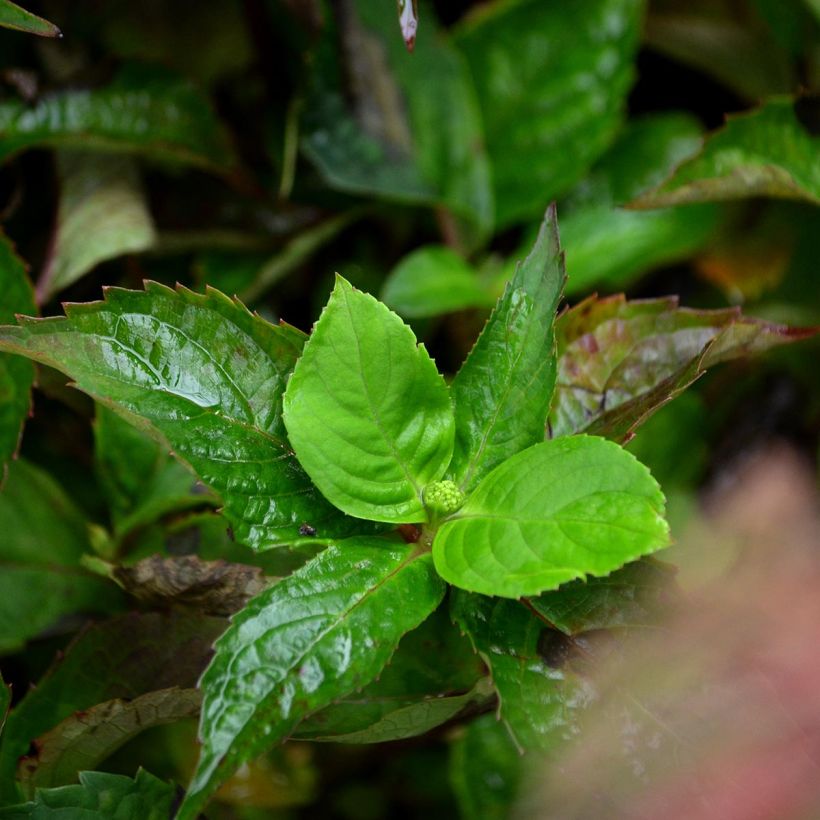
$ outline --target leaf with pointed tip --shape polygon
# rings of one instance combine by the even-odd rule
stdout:
[[[636,428],[656,410],[688,386],[712,365],[813,336],[818,332],[816,328],[794,329],[745,317],[736,308],[709,311],[679,308],[676,298],[628,301],[621,295],[602,299],[590,298],[566,313],[557,321],[558,369],[555,397],[550,414],[550,435],[554,438],[585,432],[601,435],[620,441],[628,440]]]
[[[415,556],[415,546],[374,538],[359,538],[331,546],[303,568],[253,599],[233,620],[230,629],[217,641],[215,657],[199,684],[204,696],[200,729],[202,748],[200,760],[178,820],[192,820],[219,784],[243,764],[290,734],[303,718],[369,683],[378,675],[394,651],[402,635],[419,625],[437,606],[444,595],[444,585],[434,572],[429,555]]]
[[[0,26],[41,36],[53,38],[62,36],[58,27],[46,20],[24,9],[9,0],[0,0]]]
[[[564,265],[559,243],[556,212],[553,206],[548,212],[532,251],[519,266],[469,355],[451,385],[456,421],[456,439],[453,457],[448,473],[466,492],[472,490],[487,473],[512,455],[542,440],[555,382],[556,367],[554,325],[556,311],[565,279]]]
[[[820,136],[798,117],[800,102],[788,97],[775,97],[758,110],[731,117],[724,128],[708,138],[702,152],[677,168],[670,178],[654,189],[639,196],[631,203],[634,208],[653,208],[683,203],[705,202],[756,197],[773,197],[803,200],[820,205],[820,164],[816,161],[820,150]],[[805,104],[818,105],[815,99]]]
[[[67,785],[76,782],[79,771],[92,770],[123,745],[147,729],[198,716],[202,699],[198,690],[173,687],[147,693],[129,701],[118,699],[105,702],[75,713],[34,741],[34,753],[21,759],[17,769],[23,792],[31,799],[36,789]]]
[[[454,419],[446,384],[423,346],[419,346],[411,329],[395,314],[372,296],[356,290],[339,276],[333,292],[291,376],[284,399],[284,416],[290,440],[301,464],[325,497],[345,513],[369,520],[400,523],[427,521],[422,499],[422,488],[442,477],[452,454]]]
[[[17,452],[24,422],[28,414],[31,402],[31,389],[34,378],[33,364],[14,356],[0,355],[0,485],[5,474],[5,465]],[[16,254],[10,241],[0,232],[0,291],[3,295],[0,301],[0,322],[13,322],[17,313],[31,314],[35,312],[34,295],[26,274],[26,265]]]
[[[581,0],[568,4],[526,0],[515,2],[492,2],[475,9],[459,29],[456,41],[468,59],[483,112],[488,152],[491,158],[497,221],[502,228],[542,211],[548,202],[570,189],[609,145],[621,124],[625,99],[634,78],[633,58],[639,39],[644,3],[640,0]]]
[[[169,820],[174,794],[173,786],[154,777],[140,768],[134,780],[125,776],[99,772],[81,772],[79,784],[38,791],[33,801],[23,805],[0,808],[0,819],[5,820],[52,820],[56,818],[70,818],[86,820]]]
[[[66,318],[21,321],[20,326],[0,330],[0,349],[24,355],[67,373],[80,389],[159,437],[209,485],[220,494],[238,539],[259,550],[298,538],[300,527],[309,522],[320,538],[347,534],[359,525],[325,503],[297,462],[289,446],[281,416],[282,389],[304,344],[304,334],[286,325],[275,326],[248,312],[241,304],[210,289],[204,296],[180,287],[174,290],[150,281],[144,291],[107,289],[105,301],[66,306]]]
[[[57,152],[57,170],[61,188],[54,244],[38,286],[41,303],[79,279],[100,263],[126,254],[144,251],[152,247],[156,239],[154,225],[148,210],[135,161],[127,156],[101,154],[77,149],[64,149]]]
[[[605,575],[639,557],[661,549],[668,545],[668,527],[664,518],[664,496],[647,469],[629,453],[610,441],[588,436],[574,436],[534,445],[506,461],[485,477],[460,510],[439,528],[432,547],[437,571],[448,582],[466,590],[515,599],[557,588],[560,584],[589,575]]]
[[[593,696],[592,688],[560,663],[549,664],[538,651],[545,624],[518,602],[469,594],[459,591],[451,597],[451,614],[454,621],[470,638],[478,652],[489,666],[500,704],[498,713],[509,728],[518,746],[524,750],[548,751],[572,733],[577,710],[584,708]]]
[[[25,150],[36,147],[78,147],[100,151],[139,154],[162,162],[191,165],[222,174],[234,172],[237,161],[226,132],[216,118],[209,102],[193,84],[163,69],[132,64],[121,70],[109,85],[91,90],[67,89],[46,95],[32,106],[21,100],[0,101],[0,163]]]

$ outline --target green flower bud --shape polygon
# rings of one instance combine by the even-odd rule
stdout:
[[[432,483],[426,486],[423,493],[424,504],[433,515],[449,515],[460,509],[464,502],[466,497],[454,482],[447,480]]]

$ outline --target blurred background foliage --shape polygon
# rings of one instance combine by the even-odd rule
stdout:
[[[34,294],[8,286],[0,304],[5,322],[16,313],[54,315],[62,302],[98,299],[103,286],[139,287],[143,278],[235,293],[262,315],[309,329],[330,290],[334,271],[382,298],[409,321],[445,371],[455,372],[515,264],[529,249],[546,206],[555,199],[567,262],[569,305],[594,292],[644,298],[677,294],[691,308],[741,306],[750,315],[797,325],[820,324],[820,4],[815,0],[515,0],[419,2],[419,30],[412,54],[403,43],[393,0],[145,0],[138,4],[117,0],[32,1],[25,6],[60,27],[62,40],[0,30],[0,222],[35,284]],[[145,437],[74,391],[55,372],[39,369],[33,412],[0,499],[0,647],[3,675],[18,700],[91,614],[125,612],[125,594],[100,578],[116,564],[132,564],[155,553],[232,559],[276,576],[298,565],[305,555],[254,554],[231,540],[207,490]],[[506,817],[520,776],[508,740],[487,717],[384,747],[291,743],[243,771],[221,790],[212,818],[411,817]],[[816,340],[718,369],[656,415],[629,445],[659,478],[669,497],[678,560],[686,566],[685,535],[700,519],[703,492],[732,480],[739,463],[772,439],[787,442],[816,473],[820,406]],[[139,735],[98,764],[105,770],[133,775],[137,765],[184,783],[193,764],[194,725],[176,699],[167,722]],[[59,682],[65,664],[49,676],[56,711],[12,735],[37,736],[74,711],[158,688],[152,679],[67,694]],[[105,636],[82,633],[94,650],[133,638],[155,648],[156,623],[126,624],[118,614]],[[29,365],[8,358],[0,371],[4,413]],[[0,777],[26,752],[7,741]],[[7,269],[21,266],[6,241],[0,249]],[[51,769],[33,783],[58,785]],[[427,671],[424,692],[437,691]],[[15,449],[2,441],[4,460]]]

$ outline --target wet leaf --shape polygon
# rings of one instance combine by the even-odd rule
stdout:
[[[622,123],[624,102],[633,80],[633,60],[644,8],[641,0],[584,0],[567,4],[544,3],[539,0],[519,2],[494,2],[478,8],[460,28],[456,41],[467,57],[478,92],[491,160],[497,222],[503,227],[543,211],[549,201],[568,191],[607,148]]]
[[[36,35],[53,38],[62,36],[58,27],[46,20],[22,8],[9,0],[0,0],[0,27],[13,29]]]
[[[61,189],[60,202],[53,250],[49,257],[38,286],[40,301],[45,302],[53,295],[76,281],[100,263],[126,254],[144,251],[152,247],[156,238],[155,230],[145,199],[135,162],[129,157],[105,155],[73,149],[65,149],[57,152],[57,166]]]
[[[744,317],[738,309],[706,311],[679,308],[677,298],[627,301],[622,295],[601,299],[590,298],[560,317],[556,329],[559,358],[555,397],[550,414],[550,431],[552,438],[582,432],[593,433],[626,442],[644,420],[695,380],[709,367],[719,362],[764,351],[773,347],[813,336],[816,329],[794,329]]]
[[[514,454],[543,439],[543,433],[555,383],[555,342],[553,325],[565,278],[555,210],[550,208],[531,253],[519,266],[451,387],[456,419],[456,445],[448,473],[464,490],[472,490],[488,472]]]
[[[640,208],[652,208],[683,203],[705,202],[758,197],[770,197],[805,200],[820,205],[820,164],[816,161],[820,148],[820,136],[811,133],[796,116],[794,99],[787,97],[776,97],[757,110],[731,117],[724,128],[709,137],[701,153],[681,165],[669,179],[656,188],[636,198],[631,205]]]
[[[77,147],[89,150],[139,154],[161,162],[191,165],[219,173],[230,173],[236,165],[236,159],[225,131],[216,119],[208,101],[196,87],[187,81],[158,68],[132,65],[122,70],[108,86],[89,90],[61,90],[45,96],[32,106],[17,100],[0,101],[0,161],[4,161],[26,149],[37,147]]]
[[[170,815],[174,793],[173,786],[154,777],[144,770],[139,770],[134,780],[125,776],[99,772],[82,772],[79,784],[38,791],[33,801],[23,805],[0,808],[0,819],[5,820],[52,820],[63,817],[81,818],[85,820],[166,820]]]
[[[112,571],[112,576],[128,594],[150,606],[161,606],[171,604],[186,606],[212,615],[223,616],[231,615],[239,610],[253,597],[262,591],[268,584],[260,568],[221,561],[203,561],[195,556],[186,556],[166,558],[154,556],[142,560],[133,565],[115,567]]]
[[[213,289],[201,296],[179,286],[176,291],[149,281],[145,291],[107,290],[105,301],[79,305],[66,305],[66,317],[43,320],[22,320],[19,327],[7,327],[0,334],[0,349],[17,352],[68,373],[80,389],[158,437],[207,484],[220,494],[237,538],[258,550],[300,537],[300,529],[308,522],[321,538],[349,532],[356,526],[323,500],[297,463],[287,441],[281,415],[281,394],[306,337],[288,325],[273,326]]]
[[[403,634],[415,628],[439,605],[445,588],[434,572],[429,555],[414,557],[414,546],[383,540],[361,538],[335,544],[291,576],[257,596],[234,620],[225,635],[216,643],[216,655],[200,683],[204,698],[200,733],[203,746],[200,761],[179,816],[183,820],[195,817],[215,788],[240,766],[288,735],[303,718],[374,680],[387,662]]]
[[[340,276],[289,382],[284,401],[284,413],[288,434],[301,464],[327,499],[349,515],[371,520],[400,523],[426,521],[422,497],[423,486],[441,478],[452,454],[454,420],[446,385],[424,347],[418,345],[411,329],[375,298],[355,289]]]
[[[437,572],[450,583],[470,591],[510,598],[537,594],[586,575],[605,575],[631,561],[669,545],[668,527],[664,519],[664,496],[647,469],[619,446],[600,438],[575,436],[535,445],[508,459],[484,478],[461,509],[438,529],[432,548]]]
[[[5,465],[17,452],[24,422],[29,412],[31,389],[34,377],[34,369],[32,364],[14,356],[0,355],[0,486],[5,475]],[[35,309],[33,292],[26,275],[26,265],[16,254],[11,243],[4,235],[0,234],[0,291],[2,295],[0,302],[0,322],[13,322],[16,313],[34,314]]]
[[[110,755],[141,732],[151,728],[198,716],[202,697],[196,689],[174,688],[150,692],[128,701],[117,698],[77,712],[34,741],[35,753],[22,758],[18,766],[18,776],[24,793],[31,799],[35,790],[65,785],[76,782],[79,772],[94,769]]]

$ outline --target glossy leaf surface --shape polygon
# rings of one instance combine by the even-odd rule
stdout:
[[[299,536],[299,528],[309,522],[321,537],[348,531],[355,525],[324,502],[296,461],[288,444],[280,412],[283,387],[303,344],[304,335],[287,325],[273,326],[216,291],[200,295],[179,287],[175,291],[155,283],[147,283],[145,292],[109,289],[103,302],[66,306],[66,317],[24,322],[0,332],[0,349],[16,351],[68,373],[80,389],[161,438],[204,482],[220,493],[237,538],[255,548],[266,548]]]
[[[541,212],[550,200],[566,192],[608,147],[621,123],[624,101],[633,80],[632,60],[637,44],[643,9],[642,0],[583,0],[569,4],[544,3],[539,0],[520,2],[493,2],[475,11],[461,27],[456,41],[466,55],[478,92],[492,165],[497,221],[501,227]]]
[[[616,444],[595,437],[577,436],[535,445],[502,463],[483,480],[456,515],[441,526],[432,545],[436,568],[447,582],[471,591],[511,598],[533,595],[587,575],[604,575],[641,556],[663,548],[668,542],[668,528],[664,518],[664,497],[646,468]]]
[[[380,539],[351,539],[332,546],[295,573],[256,597],[232,622],[231,627],[216,644],[216,655],[200,683],[204,698],[200,733],[203,746],[199,764],[179,818],[194,818],[214,789],[240,766],[292,732],[301,719],[374,680],[393,653],[402,635],[419,625],[440,603],[445,587],[435,573],[429,556],[414,557],[414,546]]]
[[[589,703],[594,694],[590,686],[569,670],[563,668],[563,659],[545,659],[539,652],[539,644],[544,628],[544,623],[518,602],[457,592],[450,601],[453,620],[471,639],[477,651],[489,666],[500,703],[499,712],[519,748],[526,751],[549,751],[562,740],[573,733],[577,712]]]
[[[0,355],[0,478],[5,475],[5,464],[17,451],[23,425],[29,411],[31,400],[30,394],[34,376],[34,366],[19,357]],[[0,322],[13,322],[16,313],[33,314],[35,310],[33,290],[27,279],[25,263],[17,256],[11,243],[4,235],[0,234],[0,289],[2,296],[0,303]]]
[[[466,491],[472,490],[488,472],[509,457],[542,439],[555,381],[555,342],[553,325],[565,278],[563,259],[560,249],[555,209],[550,209],[532,251],[517,269],[479,338],[451,385],[456,419],[456,445],[448,474]]]
[[[290,440],[301,464],[325,497],[344,512],[361,518],[396,523],[426,521],[421,497],[424,486],[441,478],[452,454],[454,420],[447,387],[424,347],[418,345],[412,330],[375,298],[356,290],[339,276],[336,286],[291,376],[284,400],[284,416]]]
[[[46,20],[28,11],[9,0],[0,0],[0,27],[18,30],[28,33],[46,37],[60,37],[61,33],[58,27]]]
[[[133,65],[122,70],[108,86],[92,90],[62,90],[43,97],[33,107],[20,100],[0,101],[0,161],[4,161],[26,149],[36,147],[81,147],[85,149],[134,153],[165,162],[187,164],[222,173],[229,173],[237,162],[226,133],[216,119],[208,101],[195,86],[186,81],[159,69]]]
[[[141,769],[134,780],[125,776],[99,772],[82,772],[79,784],[39,791],[32,802],[23,805],[0,808],[0,819],[5,820],[53,820],[61,817],[88,820],[167,820],[170,814],[174,795],[173,786],[154,777]]]
[[[743,317],[738,309],[703,311],[679,308],[676,298],[627,301],[622,295],[603,299],[588,299],[563,315],[556,325],[559,359],[555,397],[550,414],[550,435],[556,437],[588,432],[622,441],[628,440],[636,428],[657,409],[700,376],[707,368],[719,362],[756,353],[814,335],[817,330],[786,327]]]
[[[708,139],[701,153],[678,168],[671,178],[655,189],[637,198],[633,204],[638,207],[656,207],[681,203],[703,202],[755,197],[774,197],[805,200],[820,205],[820,167],[816,161],[820,149],[820,136],[812,133],[796,114],[796,102],[791,98],[779,97],[771,100],[759,110],[729,118],[726,126]]]

